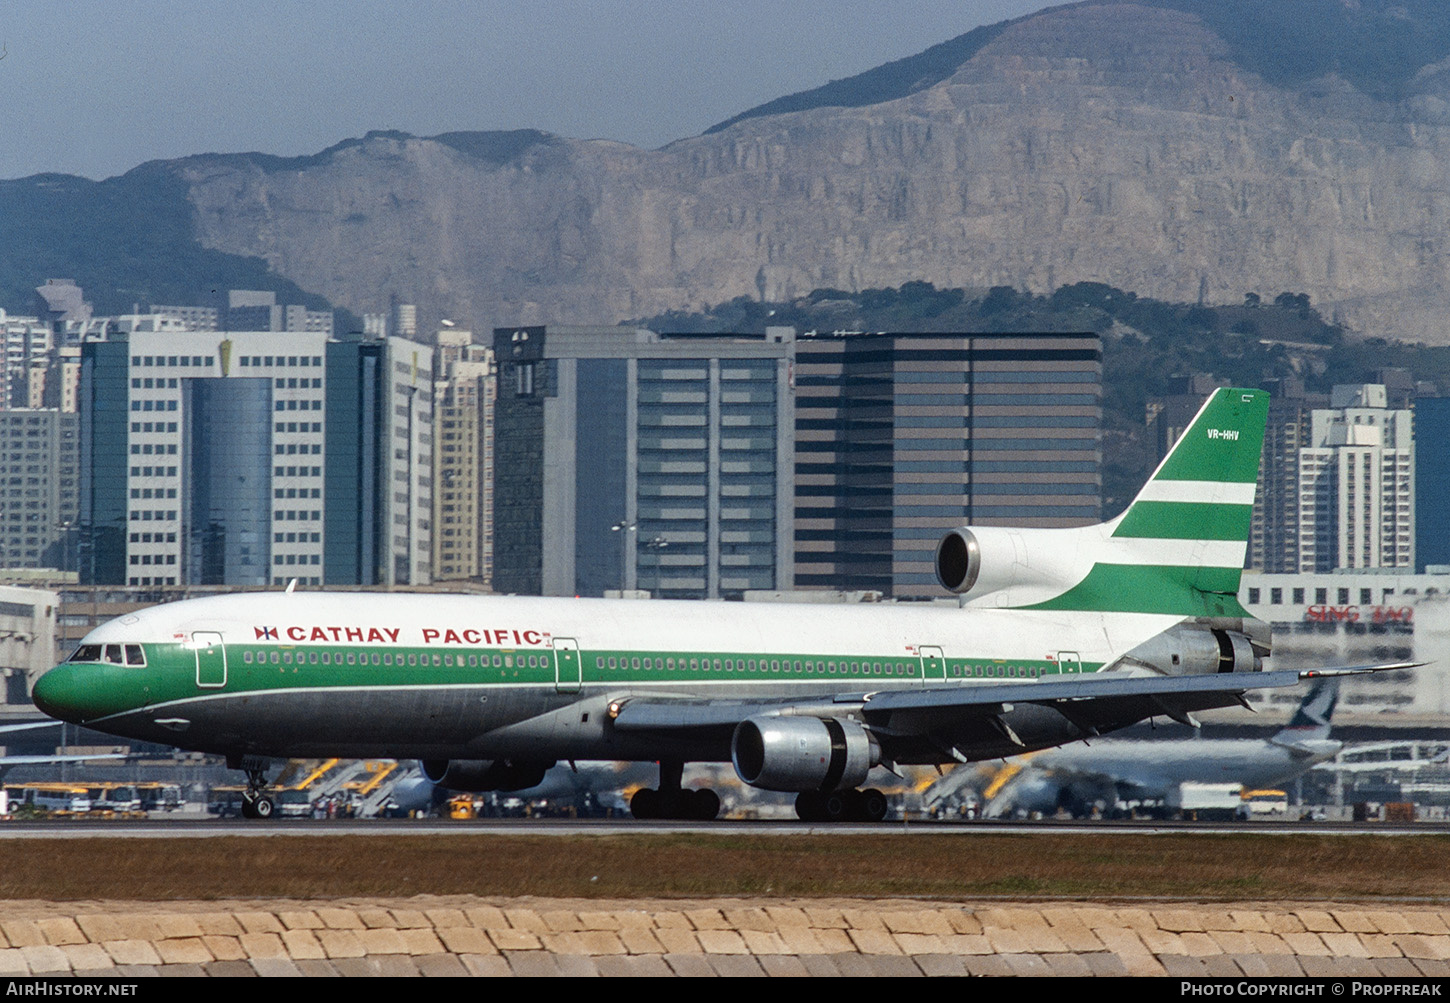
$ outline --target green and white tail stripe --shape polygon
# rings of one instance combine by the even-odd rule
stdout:
[[[1084,572],[1070,588],[1055,597],[1019,608],[1158,613],[1192,616],[1245,616],[1236,596],[1245,559],[1268,408],[1268,394],[1260,390],[1229,388],[1215,391],[1126,511],[1109,523],[1072,532],[1086,534],[1072,558]]]

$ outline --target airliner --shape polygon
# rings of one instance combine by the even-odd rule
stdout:
[[[272,815],[265,777],[273,759],[294,757],[413,758],[439,786],[466,792],[534,787],[560,759],[658,762],[659,785],[636,793],[630,811],[641,818],[715,818],[721,801],[713,791],[682,787],[686,762],[731,762],[746,785],[796,794],[797,814],[807,821],[880,820],[887,799],[863,785],[873,767],[979,761],[1091,738],[1158,715],[1188,722],[1195,711],[1243,703],[1247,690],[1290,686],[1309,676],[1381,670],[1403,665],[1267,671],[1268,633],[1237,601],[1269,399],[1263,390],[1221,389],[1214,393],[1129,507],[1111,522],[1071,529],[966,527],[946,533],[936,552],[937,578],[957,602],[815,606],[717,602],[279,592],[208,597],[152,607],[101,625],[33,687],[36,706],[53,716],[115,735],[220,755],[247,775],[246,815]]]
[[[1109,739],[1089,745],[1077,744],[1009,760],[992,796],[982,807],[984,817],[997,817],[1015,812],[1039,812],[1049,816],[1062,808],[1081,818],[1100,805],[1110,812],[1120,802],[1156,802],[1166,808],[1176,803],[1184,784],[1236,784],[1247,790],[1281,787],[1339,754],[1344,743],[1330,738],[1332,715],[1338,699],[1338,678],[1317,679],[1285,727],[1268,739]],[[934,796],[945,796],[971,776],[955,770],[934,787]]]

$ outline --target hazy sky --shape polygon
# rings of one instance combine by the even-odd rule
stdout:
[[[751,106],[908,56],[974,28],[1046,7],[1044,0],[843,0],[809,3],[768,0],[541,0],[521,3],[502,0],[259,0],[230,3],[199,0],[19,0],[0,4],[0,179],[56,171],[101,179],[150,160],[208,152],[310,153],[372,129],[396,129],[423,136],[457,130],[537,128],[576,138],[604,137],[652,148],[694,134]]]

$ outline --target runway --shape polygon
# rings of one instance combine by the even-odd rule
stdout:
[[[294,820],[190,819],[108,820],[74,819],[0,823],[0,839],[191,838],[288,836],[294,837],[499,835],[572,837],[641,834],[677,834],[751,836],[819,836],[837,834],[880,836],[944,836],[959,837],[1079,833],[1104,836],[1179,835],[1191,834],[1420,836],[1450,834],[1450,821],[1408,823],[1261,821],[1225,823],[1167,822],[911,822],[820,824],[780,820],[691,822],[669,821],[538,819],[412,820]]]

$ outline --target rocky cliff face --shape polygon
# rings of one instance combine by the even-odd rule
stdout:
[[[232,253],[262,255],[279,273],[357,312],[384,310],[390,293],[482,330],[513,323],[605,323],[747,296],[784,300],[819,287],[855,289],[926,279],[940,286],[1012,285],[1040,292],[1091,279],[1164,299],[1240,302],[1245,292],[1303,292],[1365,333],[1450,344],[1445,223],[1450,212],[1450,65],[1427,68],[1404,101],[1378,102],[1332,76],[1290,89],[1273,86],[1229,61],[1224,43],[1190,14],[1120,4],[1052,10],[1009,26],[945,81],[905,98],[860,108],[826,108],[748,119],[715,133],[647,152],[617,143],[544,138],[504,157],[483,157],[457,142],[377,135],[296,167],[240,158],[196,157],[176,165],[189,187],[202,244]]]

